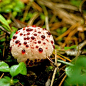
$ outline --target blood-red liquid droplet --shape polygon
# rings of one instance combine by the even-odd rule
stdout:
[[[20,36],[24,35],[22,34],[24,33],[20,33]]]
[[[47,43],[44,42],[43,44],[45,45]]]
[[[46,49],[48,49],[47,46]]]
[[[28,42],[24,42],[24,45],[28,44],[26,43]]]
[[[37,44],[37,42],[34,42],[34,44]]]
[[[37,36],[37,34],[34,34],[34,36]]]
[[[18,36],[13,36],[13,39],[16,39],[17,37]]]
[[[51,35],[51,33],[49,32],[46,33],[49,35]]]
[[[30,45],[26,45],[26,48],[30,47],[28,46]]]
[[[30,35],[30,33],[27,33],[27,35]]]
[[[22,53],[23,54],[25,54],[25,50],[23,48]]]
[[[42,32],[39,31],[38,33],[40,34]]]
[[[26,35],[25,33],[24,36]]]
[[[38,46],[35,47],[38,48]]]
[[[24,31],[26,27],[24,27],[23,29]]]
[[[52,44],[55,42],[51,41],[51,45]]]
[[[50,40],[46,39],[47,42],[50,42],[48,41]]]
[[[20,43],[19,43],[18,47],[22,44]]]
[[[40,48],[38,49],[39,53],[42,53],[44,51],[42,50],[44,49]]]
[[[36,38],[33,36],[30,38],[33,40]]]
[[[16,31],[16,34],[18,34],[18,31]]]
[[[42,41],[38,41],[39,45],[41,42]]]
[[[28,31],[26,32],[33,31],[33,29],[29,28],[25,30]]]
[[[21,43],[18,44],[21,45]]]
[[[24,40],[27,40],[27,38],[24,38]]]
[[[31,26],[34,27],[36,27],[36,25]]]
[[[41,38],[45,39],[45,35],[42,35]]]
[[[55,46],[53,44],[53,49],[55,49]]]
[[[28,40],[31,38],[27,37],[27,41]]]
[[[21,41],[18,40],[16,40],[15,43],[17,44]]]

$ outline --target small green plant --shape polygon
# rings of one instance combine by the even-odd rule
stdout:
[[[18,65],[14,65],[10,67],[9,66],[8,64],[2,61],[1,63],[0,61],[0,71],[3,72],[9,72],[11,76],[11,78],[7,76],[4,76],[4,78],[1,78],[0,81],[0,86],[8,86],[13,85],[18,82],[20,81],[17,79],[13,79],[15,75],[16,76],[19,74],[26,75],[27,73],[26,65],[22,62],[21,61]]]
[[[71,63],[74,65],[67,66],[65,69],[65,73],[66,71],[67,78],[66,78],[63,86],[77,86],[75,85],[80,86],[86,86],[86,56],[79,56],[77,60],[76,59]]]
[[[22,12],[22,8],[23,10],[25,6],[24,7],[24,3],[19,0],[8,0],[6,1],[2,0],[0,3],[0,13],[10,13],[10,11],[13,15],[14,16],[18,15],[17,14]]]

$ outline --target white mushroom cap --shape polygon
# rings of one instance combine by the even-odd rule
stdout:
[[[19,30],[14,34],[12,40],[11,38],[10,44],[12,56],[16,59],[17,59],[18,62],[25,62],[30,60],[31,61],[39,60],[44,59],[46,59],[46,57],[50,56],[52,53],[54,49],[54,41],[52,36],[49,31],[48,31],[45,29],[39,28],[41,27],[32,26],[28,26]]]

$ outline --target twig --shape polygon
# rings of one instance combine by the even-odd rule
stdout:
[[[57,56],[56,58],[57,54],[56,53],[57,53],[55,49],[55,66],[56,64],[57,66],[57,67],[55,67],[52,78],[51,83],[51,85],[49,86],[53,86],[53,84],[55,76],[56,73],[58,68],[57,62]]]
[[[23,85],[19,82],[18,82],[21,86],[25,86]]]
[[[4,76],[4,73],[2,73],[2,76],[1,74],[0,79]]]
[[[72,30],[78,26],[79,26],[79,23],[75,23],[75,24],[71,26],[68,30],[61,35],[55,39],[56,41],[69,34]]]
[[[49,86],[53,86],[53,84],[56,72],[58,68],[57,66],[54,70],[53,76],[51,81],[51,85]]]
[[[34,20],[39,16],[39,13],[37,12],[35,12],[33,16],[29,21],[27,25],[28,26],[33,25]]]
[[[0,28],[1,29],[5,32],[9,34],[11,33],[9,32],[6,30],[5,31],[5,27],[4,29],[1,25]]]
[[[24,15],[22,21],[23,22],[24,22],[28,13],[28,11],[30,8],[33,2],[33,0],[30,0],[30,3],[29,1],[25,9]]]
[[[82,6],[86,0],[83,0],[80,5],[79,8],[80,13],[81,11],[81,15],[84,20],[84,24],[86,24],[86,20],[85,22],[86,18],[83,14],[82,7]]]
[[[65,75],[58,86],[62,86],[62,84],[67,76],[68,75]]]
[[[46,28],[49,32],[49,28],[48,17],[48,12],[45,6],[43,6],[43,8],[45,16],[45,22]]]

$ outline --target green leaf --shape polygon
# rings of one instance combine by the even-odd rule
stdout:
[[[74,45],[69,47],[64,47],[65,50],[72,49],[77,47],[78,46]]]
[[[3,72],[9,72],[10,70],[9,65],[2,61],[1,63],[0,61],[0,71]]]
[[[17,65],[15,65],[11,66],[10,71],[11,76],[13,77],[19,74],[26,75],[27,74],[26,65],[22,62],[21,62]]]
[[[10,77],[6,76],[3,77],[8,80],[10,83]]]
[[[22,63],[19,63],[20,74],[25,75],[27,74],[27,70],[26,66],[24,62],[20,62]]]
[[[13,65],[12,67],[11,65],[10,72],[11,76],[13,77],[19,74],[19,65]]]
[[[7,22],[5,18],[0,14],[0,22],[6,26],[8,28],[5,30],[10,31],[11,31],[11,29]]]
[[[74,66],[69,66],[65,68],[65,71],[68,76],[65,81],[64,84],[64,86],[77,85],[77,84],[83,86],[83,84],[86,85],[86,56],[79,56],[77,60],[75,61]]]
[[[10,83],[7,78],[4,78],[0,79],[0,86],[10,86]]]

